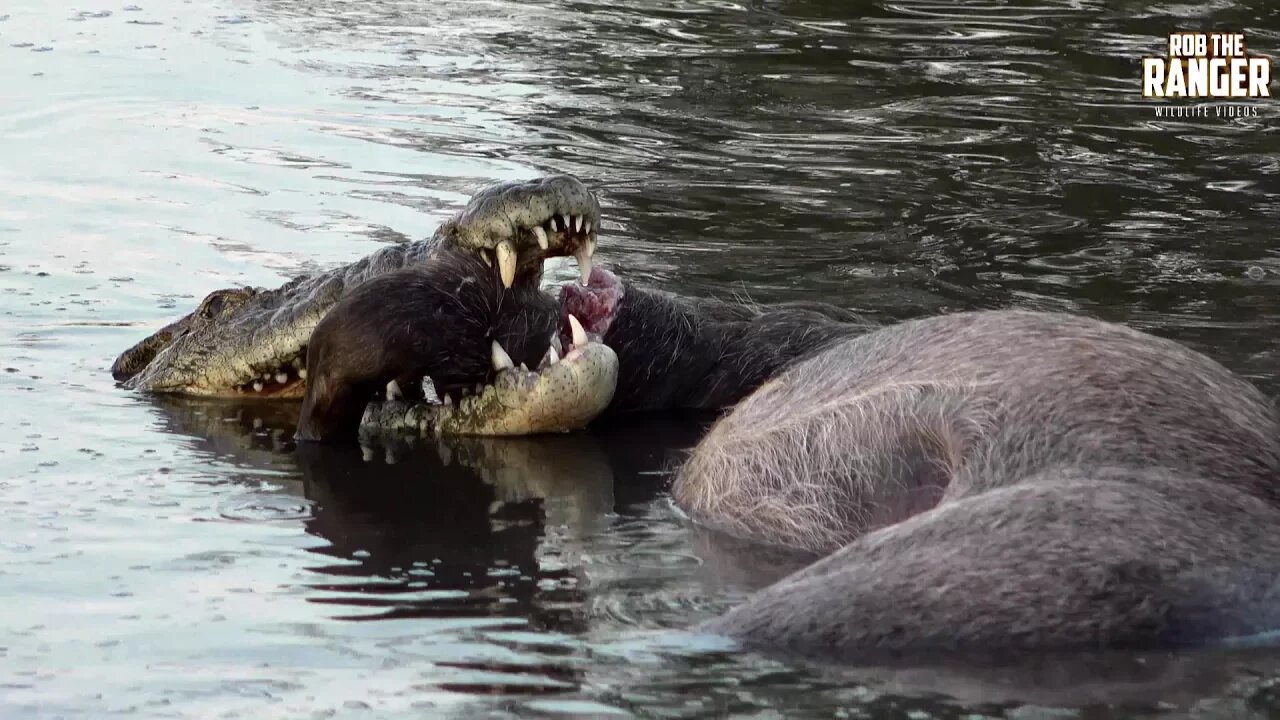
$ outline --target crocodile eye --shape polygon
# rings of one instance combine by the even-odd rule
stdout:
[[[247,288],[227,289],[217,290],[209,294],[202,302],[197,311],[198,315],[206,319],[210,319],[236,307],[242,304],[255,294],[254,289]]]
[[[206,317],[211,317],[220,313],[225,305],[225,298],[220,294],[215,294],[207,298],[202,309],[202,314]]]

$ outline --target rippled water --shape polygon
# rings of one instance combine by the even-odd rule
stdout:
[[[299,454],[288,440],[294,407],[160,401],[117,391],[106,370],[114,354],[217,287],[276,284],[298,271],[352,260],[383,244],[426,235],[483,183],[556,171],[577,173],[599,189],[606,209],[602,256],[633,280],[684,292],[767,301],[815,297],[892,319],[978,306],[1062,308],[1123,320],[1190,343],[1277,392],[1280,313],[1280,106],[1268,101],[1246,118],[1158,119],[1139,96],[1139,56],[1158,54],[1169,29],[1243,30],[1253,53],[1280,48],[1280,10],[1268,0],[1159,4],[1094,0],[833,2],[409,0],[9,1],[0,6],[0,501],[0,715],[54,717],[693,716],[731,713],[760,717],[1121,717],[1191,709],[1201,716],[1264,717],[1279,710],[1280,657],[1271,651],[1036,658],[836,671],[764,659],[677,630],[720,611],[789,565],[718,545],[681,521],[661,492],[663,473],[698,436],[690,423],[615,428],[552,440],[460,441],[372,458],[328,449]]]

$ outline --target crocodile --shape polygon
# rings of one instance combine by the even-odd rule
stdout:
[[[532,180],[500,183],[481,188],[458,214],[443,223],[429,239],[379,249],[361,260],[320,273],[302,275],[275,289],[244,287],[214,290],[189,314],[161,328],[121,354],[112,365],[112,374],[127,389],[153,393],[231,398],[300,399],[307,392],[308,344],[315,329],[338,303],[370,280],[416,268],[438,268],[462,252],[479,259],[466,272],[494,283],[493,292],[500,306],[503,292],[538,286],[546,258],[568,255],[576,259],[583,283],[590,280],[600,221],[600,203],[581,181],[566,174]],[[491,355],[504,340],[509,346],[523,340],[513,329],[503,338],[470,345],[459,341],[453,327],[439,328],[438,337],[451,337],[455,352],[427,370],[452,371],[459,386],[498,380],[485,397],[489,411],[481,413],[472,408],[438,406],[429,413],[446,432],[475,432],[481,434],[513,434],[570,428],[612,396],[614,357],[596,342],[538,372],[480,368],[459,358]],[[533,407],[535,397],[542,411],[534,417],[521,409]],[[471,376],[458,377],[458,366],[474,367]],[[553,386],[566,392],[553,397],[546,389]],[[530,303],[513,301],[507,306],[514,310]]]

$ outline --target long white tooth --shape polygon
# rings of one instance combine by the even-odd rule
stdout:
[[[574,256],[579,267],[581,284],[584,286],[589,285],[592,268],[591,250],[588,243],[580,247]]]
[[[307,376],[307,370],[304,368],[298,370],[298,374],[300,379],[305,380]]]
[[[563,351],[563,347],[562,342],[558,333],[553,333],[550,339],[550,343],[551,347],[555,349],[559,353]]]
[[[558,215],[553,215],[551,219],[551,229],[554,231],[559,232],[563,230],[563,226],[562,218]]]
[[[579,320],[572,313],[567,316],[571,327],[572,339],[574,347],[580,347],[587,345],[588,339],[584,329]]]
[[[544,363],[548,366],[558,363],[560,359],[555,347],[549,346],[546,354],[544,357]]]
[[[394,379],[387,383],[386,390],[386,398],[388,401],[401,399],[404,396],[398,384],[397,380]]]
[[[453,399],[451,394],[447,393],[443,397],[442,404],[446,406],[453,406]]]
[[[495,371],[500,371],[514,367],[514,363],[508,354],[495,339],[491,346],[491,359]]]
[[[427,402],[435,404],[440,402],[440,397],[436,389],[432,380],[429,376],[424,376],[422,379],[422,386],[424,398]]]
[[[533,230],[539,246],[544,251],[549,248],[549,240],[546,231],[540,226],[535,226]]]
[[[582,232],[588,234],[592,231],[592,223],[590,219],[585,219],[584,217]]]
[[[482,249],[478,251],[480,258],[484,261],[487,266],[491,267],[493,266],[493,262],[488,252]]]
[[[572,233],[577,233],[582,223],[582,216],[570,216],[569,221],[569,226]]]
[[[517,257],[516,252],[510,241],[505,240],[497,244],[495,249],[501,277],[504,287],[510,288],[514,281],[516,271]]]
[[[261,392],[264,387],[262,381],[255,380],[253,383],[253,387],[255,392]]]
[[[288,381],[288,374],[285,372],[280,372],[275,375],[275,379],[277,383],[283,384]]]

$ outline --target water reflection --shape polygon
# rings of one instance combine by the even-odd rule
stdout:
[[[156,402],[170,431],[191,437],[192,448],[251,472],[242,481],[255,483],[266,469],[299,477],[301,496],[286,506],[309,508],[303,523],[305,531],[329,543],[311,551],[339,561],[307,569],[332,578],[308,585],[310,601],[348,607],[334,617],[349,620],[425,617],[529,617],[534,627],[580,633],[585,628],[573,560],[542,546],[549,527],[562,539],[584,540],[606,529],[615,504],[613,470],[597,439],[586,433],[542,438],[450,438],[368,447],[292,443],[297,404],[261,402],[235,403],[159,397]],[[239,519],[263,520],[281,516],[259,499]],[[661,485],[652,479],[632,502],[650,501]]]
[[[584,633],[587,625],[574,557],[538,558],[547,524],[582,537],[598,532],[613,504],[612,477],[607,463],[592,442],[560,437],[567,442],[526,441],[517,446],[486,440],[446,444],[401,458],[394,464],[370,468],[357,452],[301,452],[308,498],[318,504],[315,516],[305,527],[333,543],[321,553],[343,559],[356,558],[358,563],[312,568],[336,579],[311,587],[322,592],[312,601],[357,606],[363,610],[339,613],[345,619],[470,616],[525,618],[533,628],[568,633]]]

